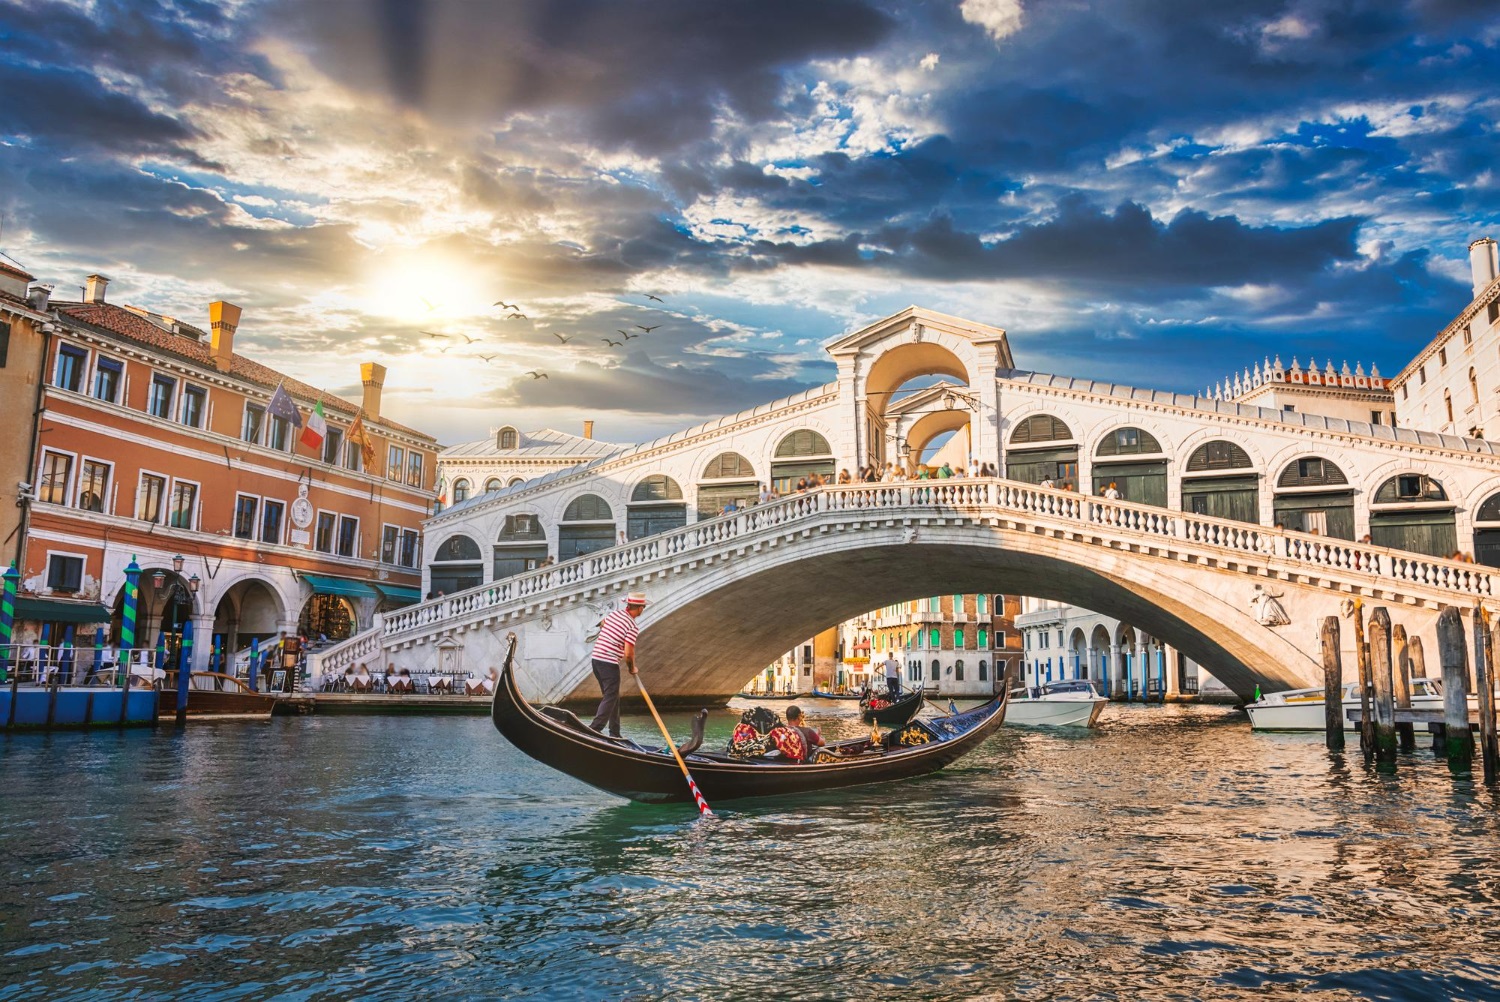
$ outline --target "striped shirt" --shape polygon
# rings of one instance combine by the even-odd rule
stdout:
[[[623,610],[615,610],[607,615],[601,623],[599,632],[592,654],[594,660],[617,664],[623,659],[625,644],[635,644],[638,634],[636,619]]]

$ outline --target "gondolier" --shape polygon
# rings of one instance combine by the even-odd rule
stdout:
[[[639,674],[635,662],[635,646],[638,634],[636,620],[646,606],[646,595],[640,592],[632,592],[627,597],[624,609],[610,612],[601,623],[592,654],[592,670],[600,686],[602,698],[595,717],[589,726],[594,730],[602,732],[608,725],[610,736],[621,737],[619,706],[620,668],[623,663],[631,675]]]
[[[884,673],[888,691],[888,697],[893,701],[897,699],[900,688],[900,665],[893,652],[888,652],[888,656],[883,665]]]

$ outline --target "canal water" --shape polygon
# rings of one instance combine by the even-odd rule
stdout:
[[[697,821],[687,806],[636,806],[599,793],[518,754],[481,718],[308,718],[134,731],[0,737],[0,1000],[667,999],[867,998],[1176,999],[1500,999],[1500,832],[1495,795],[1419,753],[1390,778],[1367,771],[1357,756],[1329,756],[1316,736],[1253,735],[1242,717],[1220,707],[1110,707],[1096,734],[1005,731],[958,765],[928,779],[785,800],[720,804],[716,821]],[[828,730],[857,730],[850,711],[824,703]],[[734,716],[714,717],[714,741],[726,737]],[[651,721],[634,718],[626,729],[647,739]]]

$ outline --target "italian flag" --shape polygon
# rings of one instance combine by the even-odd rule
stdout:
[[[301,444],[312,449],[320,449],[324,440],[327,426],[321,400],[315,404],[313,412],[309,415],[300,437]]]

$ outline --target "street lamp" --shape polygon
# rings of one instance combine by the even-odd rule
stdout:
[[[164,571],[160,569],[155,569],[152,574],[152,584],[155,589],[161,589],[164,585],[166,576]]]
[[[199,590],[201,581],[198,575],[194,574],[188,579],[188,586],[191,593],[196,594]]]
[[[185,559],[180,553],[172,558],[172,563],[174,572],[180,573],[183,568]]]

